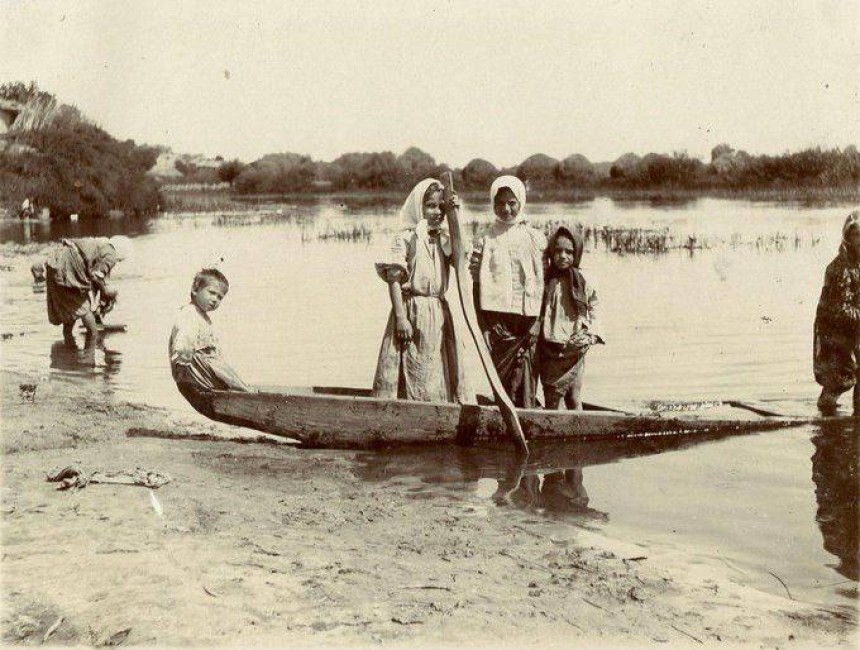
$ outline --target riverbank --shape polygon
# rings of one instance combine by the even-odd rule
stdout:
[[[484,502],[422,499],[405,483],[362,482],[353,453],[300,450],[284,444],[227,441],[239,430],[154,408],[113,400],[98,383],[51,380],[37,384],[35,402],[23,401],[19,388],[29,377],[3,373],[3,642],[14,643],[48,643],[91,645],[125,638],[125,645],[344,645],[550,647],[588,642],[601,646],[639,647],[655,644],[695,648],[699,643],[764,647],[832,647],[856,644],[856,613],[828,610],[739,585],[728,567],[604,537],[584,529],[557,528],[551,521]],[[51,469],[74,464],[88,471],[146,470],[169,476],[172,482],[154,491],[138,486],[91,484],[77,491],[57,491],[44,477]]]
[[[533,189],[529,191],[528,203],[565,203],[574,204],[592,201],[598,198],[608,198],[620,203],[643,202],[659,205],[683,204],[706,198],[809,205],[848,205],[860,202],[860,187],[797,187],[733,189],[725,188],[685,188],[663,187],[647,188],[584,187],[560,189]],[[357,191],[343,192],[303,192],[280,195],[248,195],[236,194],[220,186],[162,190],[163,203],[160,208],[165,212],[241,211],[257,206],[283,203],[312,204],[322,201],[339,203],[351,210],[384,207],[396,208],[400,206],[408,190]],[[459,193],[465,202],[486,203],[487,195],[485,190],[463,190]]]

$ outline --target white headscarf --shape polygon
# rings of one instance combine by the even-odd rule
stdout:
[[[437,184],[440,191],[443,187],[441,182],[432,178],[428,178],[419,182],[410,193],[400,211],[400,217],[406,227],[415,230],[419,237],[424,238],[429,237],[428,223],[423,214],[423,203],[427,190]],[[445,254],[449,256],[451,252],[450,243],[450,235],[447,224],[444,220],[439,229],[439,239]]]
[[[443,183],[430,177],[419,182],[412,190],[400,210],[400,217],[404,224],[408,228],[413,228],[420,224],[423,220],[423,205],[424,197],[428,189],[434,185],[438,185],[441,190]]]
[[[510,175],[507,175],[496,178],[493,182],[490,189],[490,197],[491,205],[494,205],[496,196],[501,189],[508,188],[512,191],[515,197],[520,202],[520,210],[514,223],[522,223],[526,221],[525,213],[526,195],[526,188],[522,181],[517,177]],[[497,217],[498,222],[508,224]]]
[[[121,261],[128,258],[133,253],[133,243],[129,237],[121,235],[117,235],[109,238],[108,241],[113,247],[115,249],[117,260]]]

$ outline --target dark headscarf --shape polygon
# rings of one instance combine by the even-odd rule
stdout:
[[[860,210],[856,210],[848,215],[842,229],[842,238],[840,246],[839,254],[848,260],[852,260],[853,256],[850,251],[847,244],[847,240],[849,233],[852,228],[860,228]]]
[[[548,245],[544,253],[545,276],[545,298],[552,295],[559,280],[565,276],[569,277],[570,283],[571,297],[577,306],[577,310],[581,313],[587,313],[588,303],[586,292],[586,282],[579,268],[584,250],[584,241],[580,233],[576,233],[564,226],[559,226],[551,235],[548,241]],[[554,265],[552,259],[554,248],[559,237],[565,237],[573,243],[573,260],[570,268],[566,270],[557,269]]]

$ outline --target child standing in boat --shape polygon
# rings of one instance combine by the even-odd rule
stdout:
[[[582,410],[581,393],[586,353],[592,345],[605,343],[600,333],[597,315],[598,300],[594,282],[581,271],[580,264],[584,247],[582,236],[562,226],[557,229],[550,238],[545,255],[546,281],[540,316],[540,333],[538,345],[538,367],[547,409],[558,409],[562,398],[569,410]]]
[[[496,218],[489,230],[475,245],[471,254],[470,265],[475,283],[476,307],[487,344],[497,371],[508,394],[517,407],[534,407],[536,377],[534,361],[537,338],[537,320],[540,310],[543,287],[543,253],[546,246],[546,238],[543,233],[530,225],[525,217],[526,190],[523,182],[513,176],[501,176],[494,181],[490,190],[490,198]]]
[[[436,179],[425,179],[416,185],[400,210],[400,217],[407,229],[395,236],[389,260],[376,264],[377,275],[387,284],[392,307],[379,354],[372,392],[374,397],[395,398],[435,402],[473,402],[474,398],[464,380],[461,351],[446,298],[451,262],[450,236],[443,226],[445,208],[442,197],[442,184]]]
[[[191,289],[190,301],[179,310],[169,338],[169,353],[172,375],[179,391],[198,412],[211,417],[212,411],[209,393],[213,390],[233,390],[246,392],[250,390],[234,370],[221,356],[218,343],[208,314],[217,309],[229,289],[228,279],[217,269],[204,269],[196,274]]]

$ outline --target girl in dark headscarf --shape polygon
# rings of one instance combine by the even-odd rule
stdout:
[[[547,409],[557,409],[562,399],[569,410],[582,410],[581,392],[586,351],[593,345],[605,343],[600,333],[597,315],[598,300],[593,280],[587,279],[580,268],[584,245],[582,236],[562,226],[557,229],[550,238],[544,257],[546,269],[545,274],[546,281],[540,316],[540,334],[538,346],[538,366]]]
[[[818,402],[819,408],[826,413],[832,413],[836,409],[838,397],[853,387],[853,407],[855,415],[860,415],[860,391],[858,361],[860,357],[860,211],[854,211],[848,216],[842,230],[842,242],[837,256],[827,267],[823,286],[817,309],[814,330],[814,357],[813,364],[815,379],[823,387]]]

